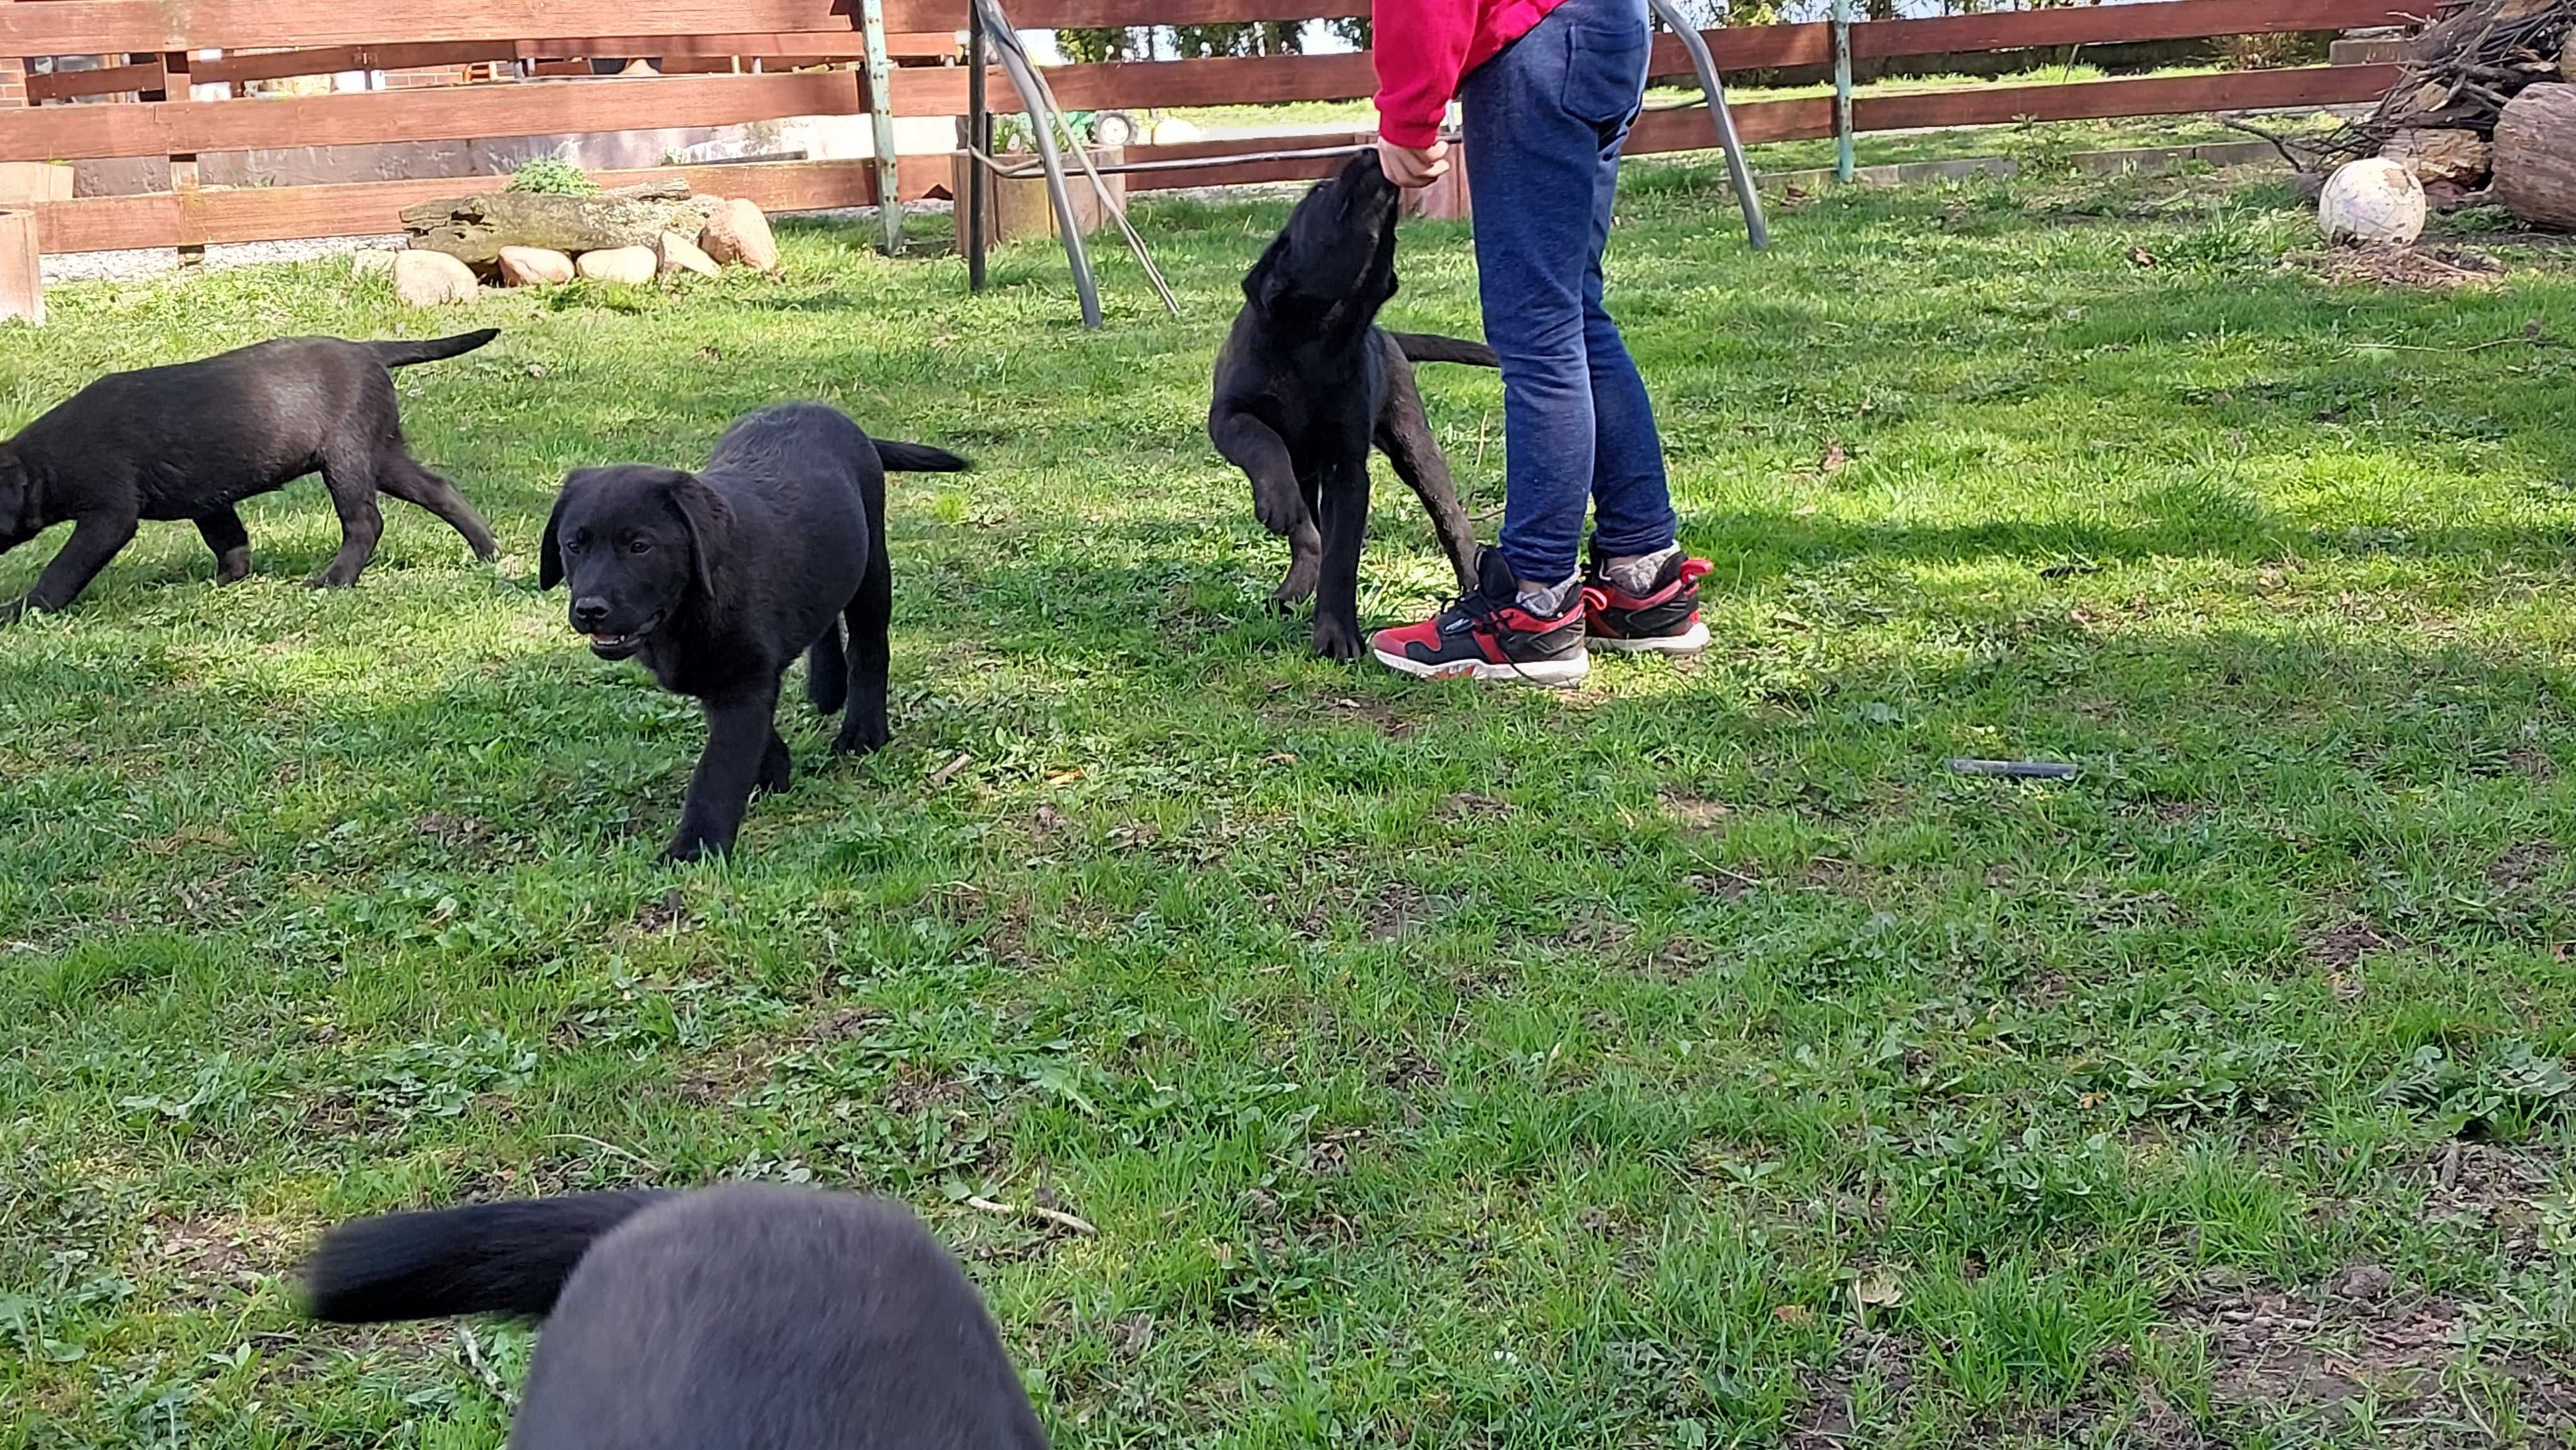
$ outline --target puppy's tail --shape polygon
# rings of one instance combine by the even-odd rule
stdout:
[[[306,1270],[307,1311],[315,1318],[333,1322],[365,1323],[494,1312],[543,1318],[591,1244],[631,1216],[673,1194],[660,1191],[628,1191],[488,1203],[444,1210],[394,1214],[344,1223],[327,1234]]]
[[[1393,336],[1406,359],[1413,362],[1447,362],[1490,368],[1499,367],[1499,359],[1491,347],[1486,344],[1437,335],[1394,332]]]
[[[450,358],[481,348],[499,336],[499,329],[483,329],[439,339],[416,341],[391,341],[366,344],[380,364],[389,369]]]
[[[891,472],[957,472],[972,471],[971,461],[943,450],[921,444],[874,439],[874,444],[883,467]]]

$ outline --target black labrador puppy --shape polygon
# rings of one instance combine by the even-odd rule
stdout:
[[[1495,354],[1481,343],[1384,331],[1374,318],[1397,289],[1394,262],[1400,195],[1372,154],[1362,154],[1309,192],[1243,280],[1244,305],[1216,362],[1209,435],[1220,453],[1248,474],[1262,525],[1292,541],[1292,562],[1272,601],[1282,609],[1315,594],[1312,647],[1330,659],[1357,659],[1364,646],[1357,615],[1357,571],[1369,502],[1368,454],[1374,443],[1423,502],[1464,591],[1475,584],[1478,548],[1441,451],[1430,431],[1410,365],[1417,360],[1496,366]]]
[[[540,586],[570,582],[569,622],[604,660],[638,657],[665,689],[700,699],[710,728],[667,859],[684,861],[731,848],[753,789],[783,791],[793,773],[789,749],[772,723],[782,675],[801,651],[809,660],[808,698],[823,713],[846,709],[834,751],[871,751],[885,744],[891,584],[884,524],[886,471],[964,471],[968,462],[934,447],[872,439],[844,414],[820,404],[789,404],[753,411],[730,426],[699,473],[636,464],[575,471],[567,477],[541,541]]]
[[[887,1199],[743,1183],[690,1193],[626,1192],[504,1202],[359,1220],[331,1231],[306,1271],[309,1312],[324,1321],[366,1323],[490,1312],[545,1318],[508,1444],[520,1450],[1045,1450],[1047,1441],[979,1294],[943,1247],[908,1209]]]
[[[217,583],[233,583],[250,573],[250,540],[234,505],[319,470],[342,523],[343,542],[333,561],[310,581],[317,587],[354,586],[381,538],[380,491],[420,506],[453,526],[483,560],[497,556],[491,531],[453,484],[415,461],[407,451],[389,369],[470,353],[499,335],[488,329],[442,339],[414,342],[355,342],[326,337],[278,339],[189,363],[111,374],[92,383],[0,445],[0,553],[29,541],[54,524],[71,521],[75,530],[25,598],[0,607],[0,620],[66,608],[136,533],[140,520],[192,520],[218,561]]]

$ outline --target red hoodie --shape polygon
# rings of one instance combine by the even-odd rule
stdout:
[[[1382,139],[1403,147],[1426,148],[1437,142],[1440,126],[1463,77],[1535,27],[1563,0],[1374,0],[1373,55],[1380,85],[1376,100]]]

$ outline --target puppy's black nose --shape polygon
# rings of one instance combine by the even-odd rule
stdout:
[[[577,627],[587,630],[593,629],[605,621],[609,613],[609,607],[605,600],[595,597],[584,597],[574,601],[571,606],[571,619]]]

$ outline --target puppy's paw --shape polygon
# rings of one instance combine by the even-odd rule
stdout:
[[[0,625],[12,624],[21,619],[31,609],[31,600],[27,597],[20,598],[0,603]]]
[[[788,752],[782,746],[765,757],[754,787],[759,791],[768,794],[779,794],[789,790],[793,781],[793,761]]]
[[[1285,537],[1313,523],[1302,496],[1292,490],[1281,492],[1255,488],[1254,501],[1256,519],[1272,534]]]
[[[1270,596],[1270,603],[1274,612],[1287,613],[1314,596],[1317,586],[1317,570],[1300,566],[1293,566]]]
[[[1323,657],[1343,662],[1358,660],[1365,646],[1356,626],[1342,621],[1319,617],[1315,623],[1311,638],[1314,651]]]
[[[722,858],[730,855],[731,839],[720,840],[701,835],[685,834],[674,839],[664,850],[661,859],[665,864],[685,864],[709,858]]]
[[[249,551],[245,549],[226,553],[220,559],[215,581],[218,586],[230,585],[241,581],[251,574],[251,557]]]
[[[316,589],[338,589],[354,587],[358,581],[358,569],[344,569],[335,563],[312,576],[307,581],[308,587]]]
[[[846,726],[836,739],[833,748],[835,754],[862,755],[874,753],[890,742],[890,732],[885,722],[880,720],[852,727]]]

